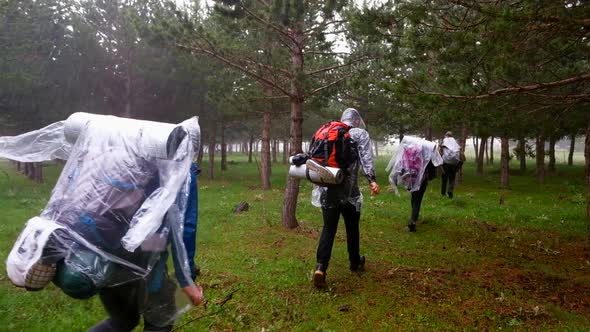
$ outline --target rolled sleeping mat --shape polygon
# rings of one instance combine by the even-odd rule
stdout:
[[[159,158],[168,159],[173,156],[185,135],[184,130],[188,131],[195,150],[199,150],[200,140],[200,128],[196,119],[190,119],[184,122],[179,125],[167,123],[116,117],[117,116],[95,114],[80,112],[72,114],[65,122],[64,129],[64,136],[69,143],[74,144],[89,122],[98,127],[106,134],[115,134],[120,135],[125,138],[129,137],[131,142],[140,137],[138,141],[140,151],[148,156]]]
[[[312,160],[308,160],[304,165],[299,166],[291,165],[289,169],[289,175],[294,177],[301,178],[305,178],[314,183],[318,185],[324,185],[322,186],[339,184],[343,181],[344,177],[344,173],[338,168],[329,167],[325,167],[317,163]]]

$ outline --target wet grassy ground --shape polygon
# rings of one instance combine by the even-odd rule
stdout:
[[[344,226],[339,229],[328,275],[329,289],[315,290],[310,281],[315,262],[315,252],[322,225],[321,212],[310,204],[311,184],[302,182],[297,213],[301,228],[287,231],[281,226],[280,217],[286,166],[274,164],[271,191],[259,191],[257,167],[236,154],[230,156],[229,170],[212,181],[200,178],[200,200],[197,262],[201,269],[207,305],[194,308],[181,319],[182,330],[379,330],[511,330],[590,330],[590,251],[586,243],[585,192],[582,166],[558,166],[558,173],[548,176],[546,185],[536,185],[532,171],[524,175],[513,172],[511,190],[500,190],[498,169],[489,165],[483,177],[476,177],[472,165],[466,165],[464,183],[458,186],[453,201],[441,196],[439,178],[430,183],[424,201],[417,233],[409,233],[404,229],[410,212],[409,194],[402,192],[400,198],[386,191],[385,159],[378,162],[379,181],[384,193],[371,199],[367,185],[363,189],[365,199],[361,219],[361,250],[367,257],[366,271],[359,274],[348,271]],[[29,293],[13,287],[7,279],[4,264],[7,254],[27,219],[38,214],[47,201],[57,173],[56,166],[46,167],[48,184],[36,185],[14,173],[6,163],[0,163],[7,174],[0,173],[0,275],[0,330],[49,331],[57,330],[68,331],[84,330],[106,316],[97,298],[86,301],[71,300],[53,286],[41,292]],[[241,214],[233,214],[232,209],[241,201],[249,202],[250,210]]]

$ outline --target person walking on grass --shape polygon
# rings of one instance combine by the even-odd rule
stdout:
[[[391,159],[385,171],[390,172],[389,180],[393,190],[398,196],[397,186],[401,185],[411,193],[411,212],[409,221],[407,226],[409,232],[415,232],[423,198],[427,187],[428,182],[436,177],[436,168],[444,162],[437,149],[437,144],[418,137],[404,136],[397,153]]]
[[[455,178],[457,171],[462,167],[461,151],[460,146],[453,137],[451,131],[447,131],[441,145],[441,152],[443,160],[443,164],[442,166],[443,170],[441,178],[441,196],[447,196],[452,199],[453,198],[453,194],[455,182]]]
[[[326,273],[329,263],[340,216],[342,215],[346,230],[349,261],[351,271],[360,271],[364,269],[365,257],[360,255],[359,225],[362,196],[358,186],[358,172],[361,167],[369,183],[371,195],[379,194],[380,190],[376,180],[373,160],[371,140],[369,134],[365,129],[365,125],[361,116],[356,109],[348,108],[342,114],[341,121],[350,127],[349,132],[350,136],[357,146],[355,159],[345,171],[345,178],[341,184],[328,187],[315,187],[314,196],[319,198],[323,216],[323,227],[317,250],[317,265],[312,280],[314,287],[321,288],[326,288]]]

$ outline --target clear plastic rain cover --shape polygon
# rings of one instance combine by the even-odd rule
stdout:
[[[155,324],[166,325],[189,308],[185,296],[177,296],[180,288],[193,284],[183,238],[184,213],[187,202],[190,179],[190,168],[194,152],[198,148],[200,136],[198,121],[196,117],[177,125],[76,112],[65,121],[53,124],[43,129],[18,136],[0,138],[0,158],[8,158],[19,161],[34,161],[47,160],[66,155],[67,160],[47,205],[40,215],[29,220],[16,242],[7,259],[8,276],[15,285],[32,290],[42,289],[51,281],[73,298],[88,298],[108,288],[130,283],[138,284],[144,315],[151,315]],[[176,277],[168,277],[167,262],[170,252]]]
[[[441,166],[443,160],[438,151],[437,144],[427,140],[418,137],[404,136],[397,153],[393,155],[386,169],[389,174],[389,180],[391,185],[395,187],[401,185],[411,192],[418,191],[421,185],[427,165],[431,161],[435,167]]]

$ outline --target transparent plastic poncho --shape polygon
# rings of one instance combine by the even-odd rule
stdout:
[[[155,324],[166,325],[188,308],[183,296],[174,295],[179,288],[194,285],[183,240],[184,213],[188,198],[191,162],[200,142],[198,119],[194,117],[178,125],[80,113],[75,113],[68,120],[56,123],[36,131],[13,137],[0,137],[0,157],[23,162],[36,162],[58,158],[67,160],[46,206],[40,215],[29,220],[21,233],[7,259],[8,276],[15,285],[34,290],[43,288],[50,279],[67,294],[75,298],[88,298],[103,289],[137,281],[145,293],[144,314],[156,317]],[[166,262],[171,251],[176,278],[168,278]]]
[[[352,164],[347,171],[342,187],[338,189],[313,185],[311,200],[312,205],[316,207],[329,207],[336,204],[350,203],[355,207],[357,211],[360,211],[363,201],[363,196],[358,187],[358,177],[360,168],[369,182],[375,181],[374,157],[373,156],[371,139],[369,134],[365,129],[365,123],[357,110],[352,108],[347,108],[343,113],[340,120],[341,121],[352,127],[349,131],[350,136],[357,145],[358,155],[358,161]],[[328,190],[341,190],[342,192],[337,195],[338,201],[336,202],[328,196]]]
[[[456,165],[460,160],[460,155],[461,147],[453,137],[445,137],[442,142],[441,146],[443,162],[447,164]]]
[[[437,148],[437,144],[421,138],[409,136],[404,136],[396,153],[392,157],[386,169],[389,174],[389,181],[395,191],[398,185],[403,187],[411,192],[418,191],[422,183],[427,165],[430,161],[436,168],[442,164],[442,158]]]

